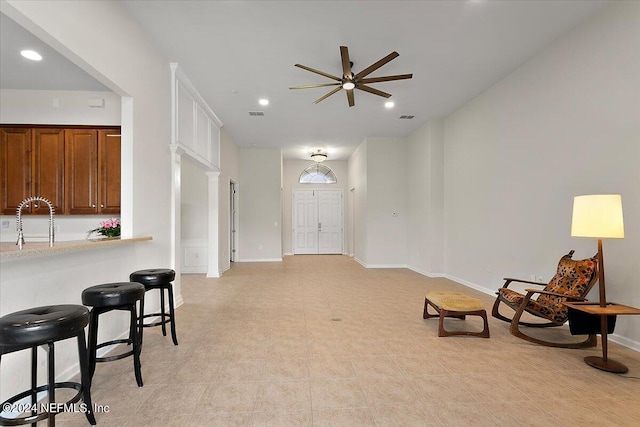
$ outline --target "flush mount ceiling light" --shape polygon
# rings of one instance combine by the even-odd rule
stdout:
[[[321,149],[317,149],[317,151],[316,151],[311,154],[311,158],[314,162],[319,163],[324,162],[327,158],[327,153],[322,151]]]
[[[20,52],[22,56],[28,59],[35,61],[39,61],[43,59],[41,55],[37,52],[32,50],[23,50]]]
[[[259,100],[259,104],[262,106],[267,106],[269,104],[269,100],[264,98],[260,99]]]
[[[395,105],[396,104],[392,101],[387,101],[386,103],[385,101],[385,105],[384,103],[385,108],[390,109],[394,107]]]

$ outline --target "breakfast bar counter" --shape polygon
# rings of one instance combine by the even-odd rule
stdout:
[[[145,237],[105,239],[66,241],[56,242],[53,247],[49,247],[49,243],[26,243],[21,251],[15,243],[7,242],[0,243],[0,262],[5,262],[24,259],[29,259],[37,257],[64,254],[74,252],[91,250],[128,244],[152,240],[152,237],[145,236]]]
[[[52,248],[47,242],[31,242],[27,239],[21,251],[14,242],[0,242],[0,316],[31,308],[62,304],[82,304],[82,291],[89,287],[105,283],[128,282],[130,273],[139,269],[166,263],[155,261],[163,258],[156,254],[161,246],[159,240],[143,236],[130,238],[91,240],[57,241]],[[0,376],[0,401],[28,388],[29,384],[24,373],[30,372],[30,359],[19,352],[3,355]],[[78,373],[77,347],[73,340],[66,340],[56,344],[56,375],[64,382]],[[115,315],[101,325],[101,336],[106,340],[120,339],[128,334],[129,322],[126,316]],[[46,372],[44,358],[40,358],[38,372]],[[156,311],[158,304],[153,300],[148,308]]]

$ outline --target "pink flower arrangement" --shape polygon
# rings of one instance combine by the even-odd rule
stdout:
[[[99,227],[90,231],[90,233],[96,232],[101,235],[108,237],[115,237],[120,236],[121,231],[120,224],[120,220],[117,218],[111,218],[101,222]]]

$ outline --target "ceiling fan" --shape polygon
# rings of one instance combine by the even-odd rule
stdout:
[[[350,62],[348,50],[347,46],[340,46],[340,50],[342,63],[342,77],[338,77],[300,64],[295,64],[295,66],[303,69],[323,76],[336,81],[335,83],[330,83],[306,85],[290,87],[290,89],[302,89],[333,86],[338,86],[313,102],[316,104],[343,89],[345,89],[350,108],[355,105],[354,96],[354,89],[357,89],[387,98],[391,97],[391,94],[372,88],[367,84],[374,83],[412,78],[412,74],[406,74],[368,78],[364,78],[368,75],[389,62],[399,56],[398,52],[393,52],[361,71],[355,74],[352,71],[353,62]]]

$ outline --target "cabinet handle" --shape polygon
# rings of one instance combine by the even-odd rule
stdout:
[[[38,207],[38,204],[34,204],[34,208],[37,209],[38,209],[39,205]]]
[[[104,208],[104,204],[101,204],[100,207],[103,208]]]
[[[94,204],[92,204],[92,208],[96,208],[96,205]]]

